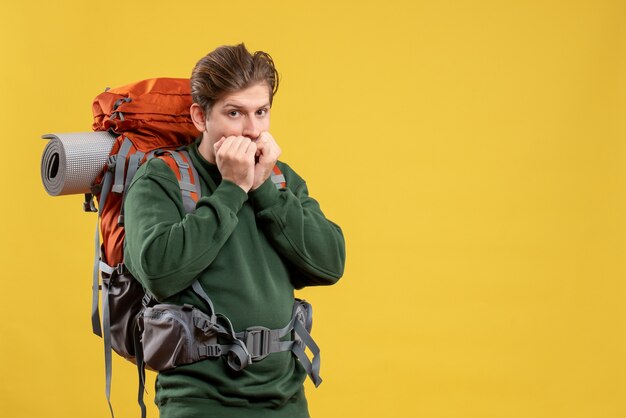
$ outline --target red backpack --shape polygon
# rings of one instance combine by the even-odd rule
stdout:
[[[188,79],[160,78],[146,80],[105,91],[96,97],[92,106],[94,118],[93,131],[109,131],[118,135],[110,154],[109,163],[96,183],[102,184],[106,173],[113,171],[111,195],[107,204],[101,208],[100,221],[103,240],[103,261],[114,267],[123,262],[122,245],[124,237],[123,220],[121,211],[124,191],[139,166],[151,152],[161,149],[174,149],[191,143],[200,134],[191,121],[189,109],[192,103]],[[101,200],[102,188],[98,194]]]
[[[111,412],[110,391],[112,368],[111,349],[134,363],[137,328],[136,319],[143,306],[142,300],[146,294],[140,284],[125,272],[123,261],[123,244],[125,236],[123,224],[123,208],[124,194],[140,165],[159,150],[174,150],[193,142],[199,133],[191,121],[190,112],[191,100],[189,79],[157,78],[140,81],[113,89],[108,89],[95,98],[92,107],[94,118],[93,131],[107,131],[117,136],[106,165],[92,187],[92,195],[87,195],[86,210],[96,211],[92,198],[95,194],[99,204],[98,225],[96,229],[94,266],[93,273],[92,322],[93,333],[104,338],[105,352],[106,394]],[[143,387],[143,378],[140,379],[139,402],[145,417],[145,406],[142,399]],[[98,290],[102,290],[102,323],[101,325],[98,304]],[[190,170],[190,183],[199,186],[198,178]],[[99,284],[98,270],[102,276],[102,285]],[[199,193],[191,197],[197,201]],[[100,245],[100,231],[102,235],[102,244]]]

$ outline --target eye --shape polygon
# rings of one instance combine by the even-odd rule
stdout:
[[[267,114],[268,110],[267,108],[261,108],[256,111],[257,116],[265,116]]]
[[[232,110],[228,112],[228,114],[229,116],[235,118],[233,117],[238,117],[240,114],[241,113],[237,110]]]

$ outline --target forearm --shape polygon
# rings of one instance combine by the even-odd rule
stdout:
[[[172,184],[158,178],[146,178],[134,183],[128,192],[126,204],[126,263],[142,284],[160,300],[177,293],[189,286],[200,272],[209,266],[237,225],[237,213],[247,198],[246,194],[237,186],[227,181],[222,182],[211,196],[200,198],[194,212],[185,215],[178,184]]]
[[[304,182],[297,186],[293,192],[288,189],[278,190],[268,181],[249,195],[257,213],[257,218],[262,226],[264,232],[277,251],[293,265],[298,273],[297,277],[294,281],[294,285],[298,287],[309,285],[329,285],[335,283],[343,274],[345,262],[345,243],[341,228],[326,218],[320,209],[318,203],[308,196],[308,192]]]

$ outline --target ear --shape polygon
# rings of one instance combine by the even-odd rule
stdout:
[[[191,119],[195,126],[200,132],[204,132],[206,130],[204,110],[196,103],[193,103],[190,108]]]

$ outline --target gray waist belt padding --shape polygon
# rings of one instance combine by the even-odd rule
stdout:
[[[82,132],[78,133],[47,134],[41,137],[50,140],[43,152],[41,164],[41,177],[46,191],[52,196],[89,193],[92,184],[105,165],[115,140],[115,136],[107,132]]]

